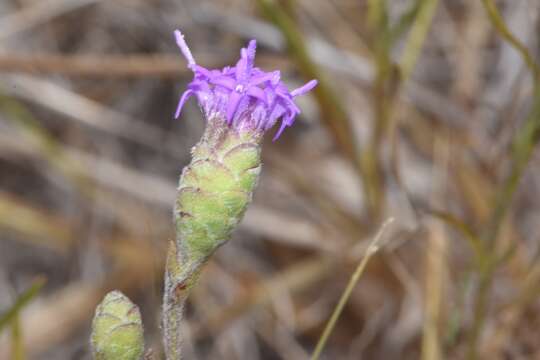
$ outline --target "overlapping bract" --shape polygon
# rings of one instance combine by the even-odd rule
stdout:
[[[278,138],[285,128],[292,125],[300,110],[294,102],[294,97],[307,93],[316,86],[317,80],[312,80],[299,88],[290,92],[280,78],[280,71],[266,72],[254,66],[256,43],[255,39],[250,41],[247,48],[241,49],[240,58],[235,67],[226,67],[221,70],[209,70],[196,63],[180,31],[176,30],[175,35],[177,43],[188,63],[188,67],[193,71],[194,77],[188,88],[183,94],[178,105],[175,117],[179,116],[182,108],[189,97],[195,95],[207,119],[218,116],[222,118],[231,126],[240,130],[252,130],[265,132],[274,126],[281,117],[281,125],[273,140]]]

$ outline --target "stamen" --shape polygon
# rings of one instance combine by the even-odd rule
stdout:
[[[174,32],[177,44],[188,63],[188,68],[189,68],[194,71],[194,66],[195,68],[196,63],[192,54],[184,38],[184,36],[179,30],[175,30]]]
[[[292,97],[296,97],[297,96],[302,95],[312,90],[317,84],[317,80],[312,80],[299,88],[295,89],[290,93]]]

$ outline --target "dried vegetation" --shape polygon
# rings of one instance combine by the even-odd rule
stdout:
[[[147,340],[158,359],[161,350],[159,320],[164,255],[167,241],[173,237],[172,212],[177,178],[203,128],[202,117],[192,102],[179,121],[171,120],[178,96],[190,76],[172,38],[172,29],[183,29],[200,64],[213,68],[230,64],[250,37],[259,40],[258,65],[266,69],[279,68],[292,87],[314,77],[321,81],[313,96],[302,100],[303,117],[277,143],[265,145],[263,180],[239,230],[206,269],[187,310],[185,354],[187,359],[309,359],[350,277],[382,223],[391,216],[396,220],[385,230],[378,253],[372,257],[321,352],[325,359],[540,359],[539,333],[540,249],[538,233],[540,173],[534,149],[540,126],[539,56],[540,2],[533,0],[363,0],[221,0],[8,0],[0,2],[0,319],[0,359],[87,359],[91,313],[106,291],[119,287],[142,308]]]

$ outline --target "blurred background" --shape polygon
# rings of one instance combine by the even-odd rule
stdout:
[[[303,113],[275,144],[266,138],[263,174],[253,202],[233,239],[216,253],[190,298],[185,325],[185,359],[308,359],[351,276],[383,222],[393,217],[322,352],[324,359],[540,359],[540,251],[538,229],[540,218],[540,160],[534,150],[540,129],[539,57],[540,53],[540,4],[537,0],[223,0],[1,0],[0,7],[0,359],[90,359],[88,342],[93,309],[109,289],[122,289],[142,310],[147,345],[158,359],[162,354],[159,325],[165,248],[173,235],[172,212],[178,178],[206,124],[193,99],[178,120],[172,120],[177,100],[192,76],[174,42],[172,30],[181,28],[199,64],[212,69],[236,63],[240,49],[252,38],[258,39],[257,65],[266,70],[279,69],[291,89],[314,77],[320,81],[316,91],[297,100]]]

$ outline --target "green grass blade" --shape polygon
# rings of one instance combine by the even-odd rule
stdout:
[[[7,310],[0,315],[0,332],[8,325],[12,323],[17,317],[20,312],[39,292],[44,285],[47,279],[40,277],[34,281],[30,288],[20,295],[12,306]]]
[[[351,277],[342,295],[329,320],[321,336],[311,357],[311,360],[315,360],[319,359],[323,349],[337,322],[352,292],[364,271],[370,258],[379,250],[379,243],[385,230],[395,219],[390,218],[385,221],[374,238],[369,245],[364,256]]]

